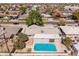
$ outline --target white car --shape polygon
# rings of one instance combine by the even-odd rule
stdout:
[[[16,20],[11,20],[8,22],[12,22],[14,24],[19,24],[19,20],[18,20],[14,19]]]

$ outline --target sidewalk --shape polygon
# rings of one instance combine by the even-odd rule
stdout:
[[[15,26],[17,25],[11,24],[0,24],[2,26]]]

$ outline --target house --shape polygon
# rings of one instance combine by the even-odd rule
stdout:
[[[42,42],[43,43],[43,42],[49,42],[49,41],[53,41],[53,40],[51,40],[51,39],[60,39],[60,34],[62,33],[59,31],[59,29],[56,27],[53,26],[52,24],[44,24],[44,26],[37,26],[37,25],[32,25],[32,26],[28,27],[26,25],[24,26],[24,25],[23,26],[21,25],[21,27],[23,28],[22,33],[26,34],[35,40],[34,42],[40,42],[41,43]],[[50,40],[49,40],[50,39]]]
[[[20,13],[20,11],[8,11],[8,14],[5,15],[12,18],[18,18],[18,17]]]
[[[20,16],[20,11],[10,11],[6,12],[0,11],[0,18],[7,17],[14,18],[18,18],[19,14]]]
[[[61,34],[58,28],[53,26],[52,24],[44,24],[44,26],[41,26],[33,25],[29,27],[25,25],[21,25],[22,29],[23,27],[22,33],[33,36],[33,35],[38,34]]]
[[[35,9],[39,6],[37,5],[33,5],[32,8],[32,10],[37,10]]]
[[[51,15],[42,13],[41,15],[46,18],[51,18],[52,16]]]
[[[75,51],[77,54],[78,56],[79,54],[79,43],[73,45],[75,49]]]
[[[67,18],[71,16],[73,14],[69,12],[63,12],[61,16],[62,17],[66,17],[64,18],[68,17]]]
[[[45,22],[49,22],[52,18],[53,17],[49,14],[47,14],[41,13],[42,18],[45,20]],[[46,20],[47,20],[48,21],[46,21]]]
[[[17,27],[14,26],[12,27],[0,27],[0,39],[4,39],[4,34],[5,36],[5,38],[8,39],[12,37],[12,35],[16,35],[21,32],[22,28],[15,26]],[[5,30],[4,31],[4,29],[5,29]]]
[[[66,12],[72,12],[70,13],[77,11],[75,10],[79,10],[79,6],[65,6],[64,9]]]
[[[4,17],[5,15],[6,14],[2,11],[0,11],[0,18]]]
[[[77,27],[73,26],[60,26],[60,30],[62,33],[64,35],[68,37],[74,38],[77,37],[79,38],[79,27],[75,26]]]

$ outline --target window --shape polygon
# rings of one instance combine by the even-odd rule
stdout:
[[[49,42],[54,42],[54,39],[49,39]]]

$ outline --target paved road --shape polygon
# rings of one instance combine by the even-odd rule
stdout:
[[[26,24],[26,22],[22,21],[24,22],[0,22],[0,24],[10,24],[17,23],[22,24]],[[46,22],[44,23],[50,23],[48,24],[52,23],[50,24],[56,24],[58,22]]]
[[[12,24],[17,23],[22,24],[26,24],[26,22],[24,21],[22,21],[10,22],[5,21],[3,22],[0,21],[0,24]],[[52,24],[57,24],[59,22],[54,22],[56,21],[52,22],[45,22],[43,23]],[[74,24],[76,22],[69,22],[69,24]]]

